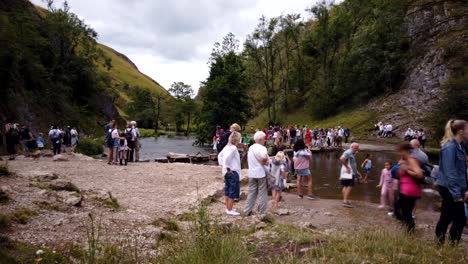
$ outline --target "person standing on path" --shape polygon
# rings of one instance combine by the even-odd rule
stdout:
[[[345,143],[348,143],[348,141],[350,134],[350,129],[348,128],[347,127],[344,131]]]
[[[129,149],[127,152],[127,158],[128,162],[134,162],[135,144],[137,135],[135,130],[131,124],[132,123],[128,123],[127,126],[127,128],[125,130],[125,138],[127,141],[127,145]]]
[[[19,140],[19,132],[15,124],[11,124],[9,123],[5,125],[5,136],[7,151],[9,156],[9,160],[15,160],[16,150],[15,146]]]
[[[249,166],[248,175],[249,179],[248,188],[248,194],[246,206],[244,210],[244,214],[248,216],[251,215],[257,199],[258,197],[258,212],[261,216],[266,213],[268,200],[268,192],[267,187],[266,170],[265,166],[269,164],[268,152],[265,146],[265,140],[266,136],[264,132],[259,131],[254,134],[254,138],[255,144],[250,147],[248,153],[248,168]]]
[[[54,155],[60,154],[61,153],[62,137],[62,133],[58,128],[55,124],[49,132],[49,139],[53,147],[53,151]]]
[[[20,132],[20,141],[22,146],[23,154],[25,154],[29,153],[29,149],[28,145],[29,141],[33,138],[32,134],[27,126],[23,125]]]
[[[135,162],[139,162],[140,158],[139,153],[141,147],[139,142],[140,132],[138,128],[137,123],[136,121],[131,121],[132,128],[134,129],[136,137],[135,136],[134,148]]]
[[[400,168],[398,172],[400,185],[399,196],[397,203],[395,205],[395,217],[399,220],[407,227],[407,232],[413,232],[415,228],[415,224],[413,216],[413,213],[417,200],[421,198],[422,192],[421,184],[420,183],[424,176],[418,161],[411,155],[412,148],[408,141],[397,146],[400,157]]]
[[[116,120],[112,120],[110,124],[110,128],[107,133],[106,140],[107,147],[109,148],[108,157],[108,165],[113,165],[111,164],[117,165],[117,152],[119,145],[119,140],[120,138],[119,133],[117,129],[117,125],[115,121]]]
[[[218,158],[218,162],[222,167],[222,171],[225,181],[225,186],[224,191],[226,207],[225,211],[227,215],[238,216],[241,214],[237,210],[233,209],[234,201],[235,199],[239,199],[240,193],[240,181],[241,165],[239,152],[237,147],[240,142],[241,138],[241,134],[237,131],[233,131],[230,135],[227,146],[219,153]]]
[[[78,144],[79,139],[78,137],[78,133],[76,127],[73,127],[70,131],[71,149],[72,153],[76,153],[76,151]]]
[[[449,232],[452,243],[459,243],[464,228],[466,219],[464,209],[464,202],[468,202],[468,191],[467,158],[466,153],[461,144],[463,140],[468,140],[468,123],[464,120],[450,120],[446,125],[444,138],[441,143],[442,147],[440,154],[439,171],[436,178],[436,183],[439,192],[442,198],[442,204],[440,218],[436,227],[436,234],[439,244],[445,243],[445,236],[449,225],[452,224]]]
[[[352,143],[350,148],[344,152],[340,158],[342,165],[342,170],[340,178],[341,184],[343,187],[342,191],[343,197],[343,206],[349,208],[353,208],[349,200],[349,196],[354,185],[357,174],[362,177],[358,170],[357,171],[357,166],[356,162],[355,155],[359,150],[359,144],[355,143]]]

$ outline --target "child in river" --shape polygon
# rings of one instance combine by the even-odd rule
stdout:
[[[382,189],[381,190],[381,203],[378,208],[381,209],[388,207],[390,213],[391,212],[393,211],[394,201],[393,179],[392,176],[391,171],[392,165],[391,163],[387,161],[384,166],[385,166],[381,173],[379,186],[378,184],[377,187]]]
[[[370,154],[366,154],[366,158],[363,162],[361,166],[361,168],[363,168],[365,172],[365,176],[363,181],[364,183],[368,183],[369,174],[371,170],[372,166],[372,162],[371,158],[372,158]]]
[[[276,155],[272,163],[271,168],[271,173],[274,177],[275,179],[275,183],[272,192],[274,204],[274,208],[278,208],[278,204],[281,196],[281,192],[283,188],[283,180],[285,179],[286,175],[286,163],[287,161],[285,155],[283,151],[279,151]]]

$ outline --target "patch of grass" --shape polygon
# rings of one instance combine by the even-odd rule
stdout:
[[[4,204],[9,202],[11,199],[9,195],[5,191],[1,190],[0,190],[0,204]]]
[[[14,221],[15,221],[23,225],[28,223],[31,218],[37,215],[37,212],[27,208],[17,208],[12,214]]]
[[[191,222],[195,221],[196,217],[196,214],[195,216],[194,212],[189,211],[191,212],[184,212],[182,215],[178,216],[178,220],[180,221]]]
[[[103,148],[103,139],[99,139],[83,138],[82,140],[81,138],[77,147],[77,151],[82,154],[89,156],[95,156],[101,154],[102,154]]]
[[[161,232],[158,236],[157,241],[158,239],[158,243],[165,242],[170,242],[168,243],[175,241],[175,236],[168,232]]]
[[[0,229],[4,229],[10,227],[11,223],[11,217],[9,215],[1,214],[0,215]]]
[[[177,232],[181,229],[180,228],[176,220],[174,219],[169,219],[167,222],[166,229],[170,231]]]
[[[463,248],[450,246],[438,247],[434,241],[427,241],[415,236],[408,236],[401,230],[393,230],[389,229],[362,230],[358,231],[331,235],[326,239],[330,242],[317,247],[314,247],[306,254],[305,259],[310,261],[315,260],[324,263],[413,263],[465,263],[466,259]]]
[[[0,165],[0,177],[3,176],[10,176],[11,173],[8,168],[8,164],[4,164]]]
[[[167,138],[169,138],[170,139],[175,137],[175,135],[171,133],[169,134],[167,134]]]
[[[105,200],[104,203],[106,206],[115,210],[117,210],[121,208],[121,205],[119,203],[117,198],[113,196],[111,192],[108,192],[109,196],[109,199]]]
[[[273,224],[274,222],[274,217],[272,215],[266,214],[266,215],[262,217],[261,221],[267,224]]]
[[[64,211],[56,204],[52,204],[45,201],[34,201],[33,203],[37,205],[40,208],[44,210],[55,211]]]

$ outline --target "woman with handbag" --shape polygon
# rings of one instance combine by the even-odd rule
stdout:
[[[445,235],[450,224],[452,224],[449,232],[450,236],[450,240],[454,243],[459,243],[465,223],[464,202],[468,201],[467,183],[468,179],[467,176],[466,153],[461,144],[463,140],[468,140],[468,123],[464,120],[449,120],[445,129],[445,134],[442,140],[441,145],[439,168],[435,183],[442,198],[441,215],[436,227],[436,235],[439,244],[443,244],[445,240]]]

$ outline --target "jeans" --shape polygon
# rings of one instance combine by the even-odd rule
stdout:
[[[249,178],[248,189],[248,193],[246,206],[243,212],[247,215],[250,215],[255,205],[258,196],[258,214],[265,214],[267,209],[268,197],[267,184],[266,177],[262,178]]]
[[[60,154],[61,152],[61,143],[54,143],[53,146],[53,151],[54,155]]]
[[[134,160],[135,142],[136,141],[132,141],[131,140],[127,141],[127,144],[130,149],[131,150],[128,150],[127,154],[127,158],[129,162],[133,162]]]
[[[412,213],[414,209],[416,201],[419,197],[408,196],[401,193],[400,192],[399,197],[397,202],[395,205],[395,211],[394,213],[397,219],[403,222],[407,227],[408,232],[413,232],[415,228],[415,223],[413,218]]]
[[[442,198],[441,215],[436,227],[436,236],[438,240],[441,245],[445,240],[445,235],[447,231],[449,224],[452,223],[449,233],[451,242],[459,242],[465,225],[465,219],[464,202],[455,202],[451,194],[447,188],[439,185],[439,192]]]

